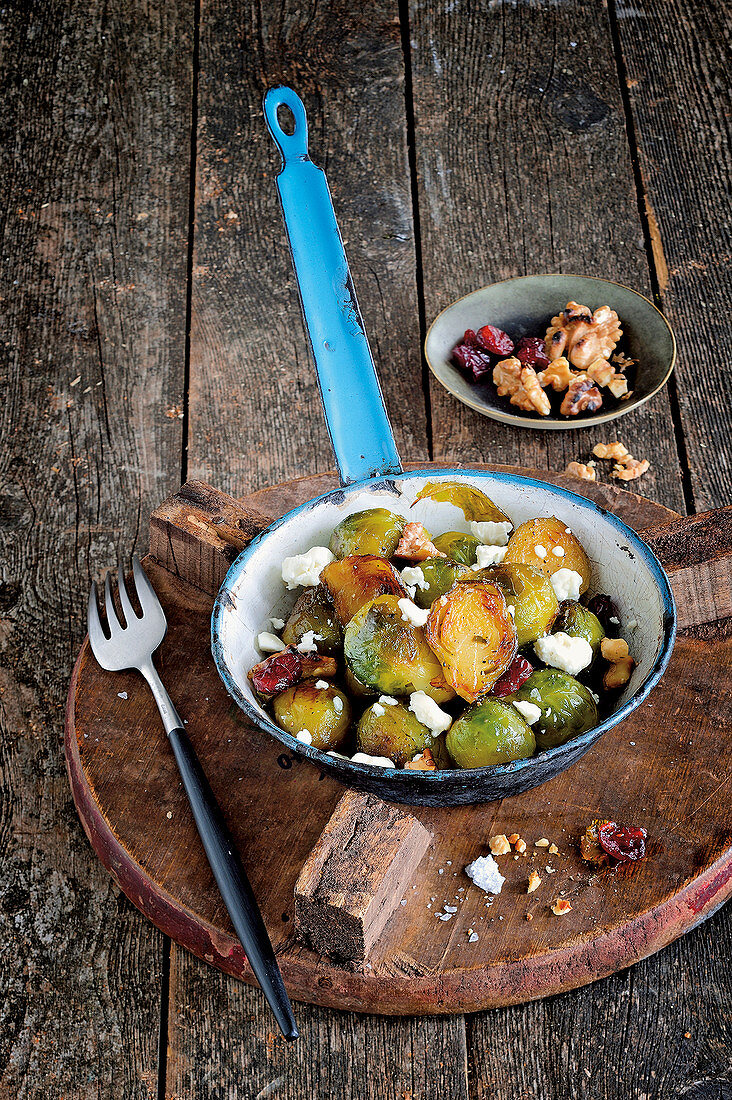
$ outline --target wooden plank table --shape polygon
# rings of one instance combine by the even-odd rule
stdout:
[[[620,422],[620,439],[653,464],[638,490],[677,511],[692,512],[730,502],[729,250],[724,225],[729,174],[723,4],[661,0],[590,2],[375,0],[369,5],[261,0],[260,4],[53,0],[44,6],[11,5],[3,11],[2,389],[0,443],[0,1099],[153,1100],[332,1097],[607,1100],[729,1096],[730,918],[727,910],[651,959],[574,994],[469,1017],[383,1019],[297,1006],[303,1041],[289,1048],[276,1037],[262,997],[172,946],[135,912],[94,859],[72,808],[62,758],[62,709],[72,659],[81,641],[88,582],[142,541],[152,507],[189,475],[239,494],[332,465],[273,186],[277,158],[259,111],[262,90],[281,79],[300,90],[309,112],[313,156],[327,171],[399,444],[407,457],[520,463],[552,470],[588,453],[598,432],[515,433],[458,405],[425,374],[419,352],[425,325],[453,297],[500,277],[549,270],[603,274],[654,295],[675,326],[681,353],[667,391]]]

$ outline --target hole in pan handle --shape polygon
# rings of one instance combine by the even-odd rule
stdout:
[[[280,86],[266,92],[263,109],[268,126],[282,156],[282,166],[276,181],[303,313],[315,364],[325,416],[342,484],[350,484],[385,474],[399,474],[402,469],[347,262],[325,174],[308,158],[307,119],[303,103],[292,89]],[[288,135],[281,126],[279,108],[288,107],[295,121],[293,133]]]

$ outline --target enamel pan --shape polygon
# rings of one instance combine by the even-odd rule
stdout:
[[[293,753],[303,756],[337,779],[390,800],[415,804],[452,805],[491,801],[532,788],[563,771],[644,700],[662,674],[670,656],[675,635],[675,608],[668,580],[651,550],[614,515],[562,488],[519,476],[466,469],[402,471],[352,283],[325,176],[308,158],[306,114],[302,102],[290,88],[271,88],[264,100],[265,118],[283,159],[277,185],[328,426],[342,486],[289,512],[256,538],[233,563],[216,600],[212,620],[212,652],[226,689],[249,718]],[[343,517],[365,508],[381,506],[424,523],[431,530],[468,529],[459,508],[426,500],[410,507],[425,481],[460,480],[482,489],[517,524],[536,516],[557,515],[577,534],[593,563],[592,589],[613,593],[637,665],[613,715],[585,735],[529,759],[482,769],[422,772],[382,768],[332,756],[301,743],[276,726],[252,693],[246,672],[263,657],[255,645],[258,632],[268,629],[270,616],[286,618],[299,593],[286,591],[281,579],[281,559],[328,542],[333,528]],[[287,106],[295,120],[290,135],[282,128],[277,114]]]

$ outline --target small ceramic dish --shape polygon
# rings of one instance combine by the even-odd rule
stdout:
[[[481,414],[512,425],[538,429],[559,430],[609,422],[643,404],[662,388],[670,376],[676,357],[675,337],[666,319],[648,299],[627,287],[595,277],[548,274],[514,278],[484,287],[456,301],[441,312],[431,325],[425,340],[425,353],[431,371],[448,392]],[[524,413],[511,406],[508,397],[499,397],[489,375],[484,381],[473,382],[451,362],[452,349],[461,341],[464,331],[491,324],[505,331],[515,340],[522,336],[543,336],[552,318],[571,301],[580,302],[591,310],[607,304],[618,313],[623,331],[619,348],[636,361],[630,398],[618,402],[602,390],[607,406],[596,412],[570,417]]]

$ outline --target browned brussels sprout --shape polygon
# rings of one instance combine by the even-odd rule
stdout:
[[[424,630],[406,621],[399,606],[399,595],[382,595],[364,605],[354,616],[346,628],[344,639],[344,653],[351,671],[361,683],[390,696],[405,696],[421,689],[438,703],[453,698],[454,693],[445,681],[439,661],[426,641]]]
[[[343,520],[335,527],[330,540],[330,549],[337,559],[355,555],[374,555],[387,558],[392,557],[399,541],[406,522],[404,518],[384,508],[373,508],[352,514]]]
[[[317,635],[317,652],[333,655],[341,649],[342,631],[333,607],[323,584],[304,589],[291,613],[283,630],[282,637],[286,645],[298,645],[305,634],[311,631]]]
[[[332,685],[325,688],[315,686],[319,682],[310,680],[301,683],[276,696],[272,705],[275,720],[280,727],[295,737],[301,734],[304,741],[323,751],[336,750],[345,741],[351,720],[351,705],[346,695]],[[305,735],[310,735],[311,741],[307,740]]]
[[[432,748],[433,740],[430,732],[407,707],[399,703],[395,705],[383,705],[377,701],[366,710],[359,721],[356,732],[356,742],[359,750],[370,755],[391,758],[397,767],[402,767],[416,755],[428,747]]]
[[[580,574],[582,580],[579,591],[586,592],[591,578],[591,567],[588,557],[579,541],[567,528],[565,522],[553,517],[532,519],[519,526],[510,537],[503,563],[518,563],[528,565],[549,577],[560,569],[570,569]]]
[[[505,702],[489,697],[478,702],[455,721],[447,734],[447,750],[459,768],[477,768],[499,764],[530,757],[535,752],[536,744],[534,733],[514,707]]]
[[[519,647],[529,644],[548,632],[554,622],[559,610],[559,603],[550,581],[531,566],[513,563],[504,563],[488,567],[473,574],[473,578],[488,581],[501,590],[508,606],[514,608],[513,613]]]
[[[430,558],[420,563],[418,567],[422,572],[427,587],[416,586],[414,601],[419,606],[425,609],[430,607],[438,597],[446,593],[459,578],[467,578],[475,576],[469,568],[456,562],[441,558]]]
[[[427,498],[439,502],[448,502],[458,507],[462,510],[466,520],[473,521],[510,522],[509,518],[481,491],[467,484],[458,482],[427,483],[415,499],[415,505],[419,500]]]
[[[432,541],[435,548],[446,555],[451,561],[467,566],[474,565],[477,559],[477,548],[480,544],[480,540],[472,535],[457,531],[449,531],[438,536]]]
[[[343,626],[347,625],[359,609],[379,595],[386,594],[393,594],[397,597],[405,597],[407,593],[397,573],[390,563],[381,557],[370,555],[351,555],[339,560],[335,560],[322,570],[321,579],[333,603],[337,617]]]
[[[560,606],[559,615],[554,626],[554,632],[563,632],[572,637],[580,637],[585,639],[592,648],[594,659],[599,654],[602,640],[605,636],[605,631],[596,615],[576,601],[566,599]]]
[[[540,709],[540,714],[534,726],[537,745],[542,750],[563,744],[572,738],[593,728],[598,722],[597,707],[593,696],[587,687],[568,674],[558,669],[541,669],[533,673],[511,699],[531,703]]]
[[[488,691],[509,666],[517,650],[517,638],[515,626],[501,591],[494,585],[479,581],[458,583],[432,605],[426,628],[427,640],[439,659],[447,681],[463,699],[473,702]]]

